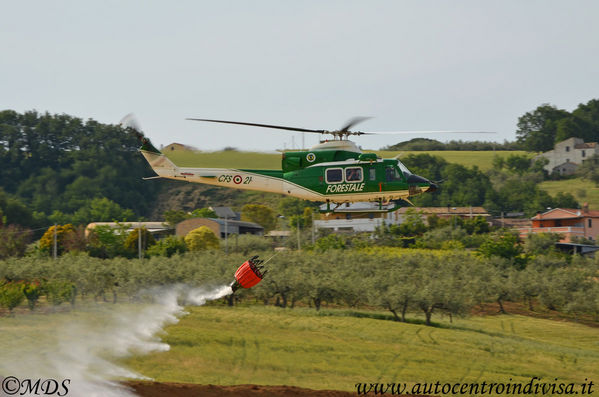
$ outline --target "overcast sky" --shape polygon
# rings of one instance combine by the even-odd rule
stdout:
[[[0,31],[0,109],[61,113],[115,124],[127,113],[134,112],[146,133],[156,145],[180,142],[208,151],[230,146],[248,150],[270,151],[301,144],[301,135],[275,130],[185,121],[186,117],[213,118],[288,125],[316,129],[336,129],[353,116],[374,116],[355,128],[363,131],[416,130],[476,130],[497,131],[495,135],[426,136],[446,141],[450,139],[515,140],[517,117],[545,102],[569,110],[599,95],[599,1],[302,1],[118,1],[2,1]],[[354,140],[365,148],[377,148],[416,136],[363,136]],[[305,136],[306,146],[317,143],[318,136]]]

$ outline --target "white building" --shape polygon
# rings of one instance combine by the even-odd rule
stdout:
[[[596,142],[586,143],[581,139],[572,137],[556,144],[553,150],[541,154],[535,157],[534,161],[543,157],[548,159],[549,163],[543,167],[550,173],[558,173],[562,175],[570,175],[574,173],[578,167],[583,161],[592,156],[599,153],[599,146]]]

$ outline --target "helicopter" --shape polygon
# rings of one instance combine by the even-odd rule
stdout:
[[[326,209],[321,212],[334,212],[340,205],[356,202],[376,202],[380,211],[392,211],[401,206],[403,201],[411,204],[409,198],[417,195],[437,191],[438,184],[411,172],[398,158],[388,159],[379,158],[375,153],[365,153],[353,142],[347,139],[351,136],[385,133],[396,134],[416,132],[411,131],[393,132],[366,132],[349,130],[355,125],[368,117],[357,117],[352,119],[339,130],[329,131],[256,123],[223,120],[188,118],[187,120],[215,123],[232,124],[331,135],[334,139],[324,139],[308,150],[286,151],[282,153],[281,170],[238,169],[178,167],[151,144],[150,140],[143,135],[137,126],[129,124],[137,133],[142,143],[140,151],[158,176],[148,178],[165,178],[232,188],[277,193],[306,200],[326,203]],[[418,131],[417,133],[472,133],[472,131]]]

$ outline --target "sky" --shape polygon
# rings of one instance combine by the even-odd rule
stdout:
[[[493,135],[453,134],[420,136],[447,141],[452,139],[497,141],[516,140],[517,118],[546,102],[569,111],[599,95],[599,2],[593,0],[413,1],[338,1],[316,0],[290,1],[271,0],[237,1],[13,1],[3,0],[0,28],[0,110],[54,112],[116,125],[130,111],[156,146],[177,142],[205,150],[217,150],[228,146],[243,150],[272,151],[316,144],[321,136],[266,129],[189,121],[185,118],[211,118],[335,130],[356,115],[373,117],[353,129],[363,131],[440,130],[493,131]],[[363,136],[352,139],[366,149],[375,149],[416,137],[419,135]]]

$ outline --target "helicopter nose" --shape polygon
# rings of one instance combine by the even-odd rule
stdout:
[[[430,184],[431,182],[427,180],[427,179],[417,175],[411,174],[410,174],[407,179],[407,182],[411,184]]]
[[[427,188],[426,192],[434,192],[438,189],[438,185],[432,182],[431,182],[428,189]]]

